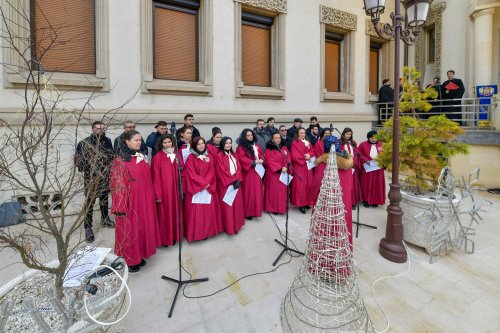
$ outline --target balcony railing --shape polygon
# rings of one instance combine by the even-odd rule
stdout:
[[[461,99],[434,100],[429,101],[433,106],[431,110],[427,112],[416,110],[415,113],[422,119],[426,119],[432,116],[444,114],[447,117],[459,123],[462,127],[472,129],[492,129],[492,112],[497,108],[497,101],[493,98],[463,98]],[[378,109],[379,123],[383,123],[391,117],[393,112],[393,103],[375,103],[376,108]],[[407,111],[403,114],[409,114]]]

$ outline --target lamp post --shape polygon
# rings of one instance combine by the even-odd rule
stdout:
[[[378,35],[382,38],[388,40],[394,38],[395,44],[394,83],[396,89],[396,82],[399,82],[400,70],[400,40],[409,45],[413,45],[418,37],[422,26],[425,23],[432,0],[401,0],[406,11],[407,22],[407,28],[403,26],[404,17],[400,14],[400,0],[394,0],[395,4],[395,12],[391,13],[392,25],[388,23],[384,24],[380,24],[380,15],[385,11],[385,0],[364,0],[364,8],[367,15],[371,17],[371,21]],[[388,196],[390,201],[387,211],[388,211],[385,237],[380,240],[379,247],[379,253],[385,258],[390,261],[398,263],[404,263],[407,259],[407,254],[403,244],[403,227],[402,220],[403,212],[399,204],[401,200],[401,195],[399,181],[399,94],[395,92],[394,97],[392,159],[392,180]]]

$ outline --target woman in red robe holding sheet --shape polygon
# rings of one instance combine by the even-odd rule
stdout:
[[[239,145],[236,152],[242,168],[243,181],[241,185],[243,195],[245,218],[251,220],[255,217],[262,217],[264,191],[262,179],[261,178],[255,169],[256,166],[264,163],[262,150],[260,146],[255,142],[252,130],[247,128],[242,131],[239,140]]]
[[[295,134],[295,138],[291,146],[291,157],[295,175],[291,185],[291,202],[294,206],[299,207],[299,209],[304,215],[306,212],[306,208],[310,208],[310,202],[311,204],[309,187],[312,179],[313,173],[311,169],[308,169],[307,163],[314,155],[313,147],[306,137],[306,132],[304,128],[300,127]]]
[[[348,152],[348,154],[353,156],[352,181],[352,191],[351,200],[352,208],[354,209],[358,202],[358,174],[359,170],[357,169],[359,160],[357,156],[357,145],[356,141],[354,141],[353,137],[353,133],[352,128],[346,127],[342,132],[340,140],[341,150],[344,150]]]
[[[376,207],[379,205],[384,205],[386,197],[385,177],[384,170],[382,169],[367,172],[363,165],[365,163],[369,163],[373,166],[372,160],[374,160],[382,149],[382,143],[377,140],[375,136],[378,132],[374,131],[369,131],[367,135],[368,140],[361,143],[358,148],[358,152],[360,153],[360,169],[361,200],[365,207]]]
[[[157,154],[153,157],[151,169],[157,212],[161,242],[161,246],[168,246],[172,245],[182,237],[182,230],[178,230],[178,218],[179,208],[179,200],[178,177],[179,176],[177,158],[175,151],[176,144],[173,136],[169,134],[162,134],[158,140]]]
[[[264,155],[266,173],[265,178],[265,191],[264,208],[266,212],[274,213],[275,215],[286,213],[286,209],[288,198],[288,188],[284,183],[279,180],[282,173],[288,173],[289,163],[291,163],[291,157],[288,150],[281,140],[281,135],[277,132],[272,135],[271,141],[266,144],[266,151]]]
[[[216,189],[215,162],[207,153],[205,141],[202,137],[195,137],[191,144],[191,153],[187,159],[183,173],[186,183],[184,207],[185,205],[185,235],[188,242],[205,239],[221,232],[223,228],[220,219],[219,204]],[[209,197],[206,202],[197,203],[193,203],[193,196],[196,201],[200,195],[204,194]]]
[[[318,158],[324,154],[324,140],[331,135],[331,130],[328,128],[324,128],[320,134],[320,138],[314,146],[314,156],[316,157],[315,164],[316,166],[313,170],[313,175],[309,189],[310,193],[310,206],[314,207],[316,203],[320,190],[324,174],[326,168],[327,160]]]
[[[110,176],[110,186],[112,198],[112,213],[116,215],[115,242],[115,253],[119,256],[123,256],[131,272],[138,272],[146,263],[145,259],[156,253],[156,248],[160,243],[158,224],[155,204],[153,184],[151,178],[150,168],[144,155],[140,152],[141,142],[141,135],[135,129],[125,133],[119,155],[113,160]]]
[[[243,195],[240,186],[243,179],[242,175],[241,166],[237,158],[232,149],[232,139],[228,137],[225,137],[220,140],[220,150],[217,156],[217,162],[216,166],[217,174],[217,191],[220,202],[220,210],[221,218],[224,229],[227,234],[232,235],[237,233],[245,223],[243,200]],[[230,206],[224,199],[229,187],[232,190],[237,190],[237,192],[233,202]]]

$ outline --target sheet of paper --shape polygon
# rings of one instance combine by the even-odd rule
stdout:
[[[183,162],[185,163],[188,157],[191,153],[189,146],[188,148],[185,148],[181,150],[182,152]]]
[[[381,169],[376,161],[370,161],[370,164],[366,163],[363,164],[363,166],[365,170],[367,173],[370,172],[375,171]]]
[[[307,161],[307,166],[308,170],[309,170],[313,169],[316,165],[314,164],[316,157],[312,156],[314,157],[311,157],[309,161]]]
[[[110,252],[111,248],[98,247],[94,248],[88,246],[84,249],[80,249],[77,253],[73,255],[66,270],[63,282],[63,287],[76,287],[81,285],[84,280],[86,275],[98,267]]]
[[[255,167],[255,171],[259,174],[260,178],[264,178],[263,177],[265,173],[265,170],[262,164],[256,164]]]
[[[281,174],[279,180],[284,184],[287,186],[288,186],[293,178],[294,177],[285,172],[281,172]]]
[[[229,185],[229,186],[224,196],[223,201],[230,206],[232,206],[239,189],[234,189],[233,185]]]
[[[192,196],[192,203],[195,204],[210,204],[212,195],[205,189],[201,191]]]

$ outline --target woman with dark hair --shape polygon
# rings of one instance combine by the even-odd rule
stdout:
[[[232,148],[232,138],[225,137],[220,140],[219,152],[216,157],[217,183],[217,192],[220,204],[219,203],[222,223],[225,232],[230,235],[237,233],[245,223],[245,219],[243,201],[243,195],[240,186],[243,179],[242,175],[241,166]],[[223,200],[228,190],[237,190],[236,195],[231,205]]]
[[[142,139],[140,133],[134,130],[130,130],[124,134],[124,140],[117,156],[114,160],[111,169],[110,186],[112,198],[112,213],[116,215],[115,242],[115,254],[124,257],[130,272],[138,272],[146,263],[145,259],[156,253],[156,247],[160,244],[159,229],[154,201],[154,192],[150,169],[145,157],[140,151]]]
[[[192,128],[184,126],[184,127],[180,128],[178,133],[178,137],[177,144],[179,161],[182,167],[183,167],[186,162],[188,155],[189,157],[191,147],[190,147],[192,139]]]
[[[309,189],[310,195],[310,206],[314,207],[315,204],[318,197],[325,169],[327,164],[328,156],[324,157],[324,140],[331,136],[331,132],[330,128],[326,128],[322,130],[319,139],[314,146],[314,155],[316,158],[314,162],[316,166],[313,170],[313,175]]]
[[[291,147],[291,153],[292,165],[296,174],[291,186],[291,204],[299,208],[299,209],[304,215],[306,212],[306,208],[310,208],[311,202],[309,188],[313,174],[312,170],[308,169],[307,163],[314,155],[313,147],[306,137],[306,130],[301,126],[297,131]]]
[[[352,193],[351,200],[353,208],[358,204],[358,175],[359,169],[358,162],[359,160],[356,153],[357,149],[357,144],[355,140],[354,142],[353,136],[353,132],[351,128],[347,127],[342,131],[340,141],[341,149],[347,151],[348,154],[353,156],[353,167],[351,171],[352,175]]]
[[[361,143],[358,148],[360,163],[360,183],[361,191],[360,196],[364,206],[367,207],[376,207],[385,204],[386,195],[385,194],[386,189],[385,184],[385,175],[383,169],[379,169],[368,172],[366,170],[362,165],[366,163],[372,165],[379,152],[382,150],[382,143],[376,139],[377,131],[370,131],[366,134],[368,140]]]
[[[187,159],[183,173],[186,182],[184,207],[185,205],[185,235],[188,242],[198,240],[202,240],[215,235],[222,231],[222,224],[220,220],[219,206],[216,188],[215,162],[207,153],[205,140],[201,137],[195,137],[191,144],[191,153]],[[208,199],[205,201],[201,200],[204,197]]]
[[[168,246],[172,245],[182,237],[178,229],[179,197],[178,178],[179,174],[178,169],[179,167],[175,150],[176,145],[175,138],[169,134],[164,134],[159,137],[157,144],[157,153],[152,160],[151,171],[154,189],[161,242],[161,246]]]
[[[252,220],[253,218],[262,216],[263,204],[263,197],[264,193],[262,180],[256,170],[256,166],[264,164],[262,149],[255,141],[253,133],[248,127],[242,131],[239,140],[239,144],[236,152],[242,168],[243,181],[241,185],[243,195],[245,218]]]
[[[222,138],[222,134],[221,130],[215,127],[212,130],[212,135],[211,139],[207,142],[207,149],[209,153],[215,159],[218,154],[219,150],[220,143]]]
[[[291,163],[291,159],[290,154],[286,146],[282,144],[281,136],[278,131],[271,136],[271,141],[266,144],[266,151],[264,155],[266,172],[265,183],[265,191],[264,208],[266,212],[270,212],[276,215],[286,213],[286,208],[288,199],[287,190],[287,186],[279,180],[282,173],[289,173],[289,163]]]

